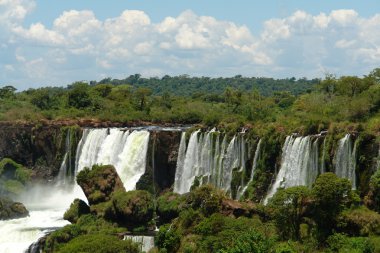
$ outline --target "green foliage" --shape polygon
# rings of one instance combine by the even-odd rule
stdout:
[[[338,219],[338,229],[343,232],[352,236],[363,236],[376,235],[380,235],[380,214],[370,210],[365,207],[360,207],[358,208],[353,208],[342,212]]]
[[[327,243],[329,247],[329,249],[333,252],[346,253],[373,253],[374,251],[374,246],[369,239],[370,238],[360,237],[347,237],[346,235],[342,234],[333,234],[327,239]]]
[[[160,250],[160,252],[172,253],[177,252],[178,249],[180,245],[181,237],[180,235],[175,229],[171,228],[170,224],[165,225],[161,226],[155,238],[155,244]]]
[[[112,197],[112,201],[113,207],[117,221],[122,223],[124,222],[128,225],[145,225],[153,219],[154,208],[154,204],[152,196],[149,192],[141,190],[134,191],[124,192],[119,191],[114,193]]]
[[[15,87],[11,86],[5,86],[1,88],[0,89],[0,99],[9,99],[14,97],[14,94],[17,89]]]
[[[64,245],[56,252],[63,253],[82,252],[105,253],[122,253],[126,252],[131,253],[138,253],[140,252],[138,244],[131,242],[133,241],[127,240],[123,241],[112,235],[94,234],[89,235],[81,235],[75,238]]]
[[[189,202],[194,209],[199,209],[202,213],[203,215],[208,216],[212,215],[212,214],[220,211],[221,209],[221,204],[223,200],[225,197],[224,193],[210,185],[203,185],[190,192],[190,194],[187,201]]]
[[[185,203],[185,198],[178,194],[173,192],[167,192],[159,197],[157,200],[157,213],[161,221],[165,223],[169,222],[173,219],[179,216],[179,214]]]
[[[20,164],[17,163],[11,159],[5,158],[0,161],[0,178],[1,182],[0,186],[0,190],[3,194],[18,195],[22,193],[25,189],[25,184],[30,181],[31,171],[25,168]]]
[[[244,253],[248,252],[257,253],[265,253],[269,252],[272,247],[272,241],[256,231],[252,229],[250,229],[244,233],[240,234],[235,238],[232,239],[233,243],[233,246],[225,249],[222,249],[218,252],[223,253]]]
[[[274,219],[279,233],[283,239],[292,239],[299,240],[301,237],[300,230],[300,226],[305,216],[306,203],[310,200],[311,196],[311,192],[307,187],[303,186],[298,186],[285,189],[281,189],[277,191],[275,195],[270,199],[269,203],[269,207],[272,208],[273,212]]]
[[[8,180],[4,182],[2,188],[7,192],[12,194],[17,195],[21,194],[25,189],[24,185],[20,182],[16,180]]]
[[[75,199],[68,210],[64,213],[64,219],[67,220],[72,223],[76,223],[81,216],[85,214],[89,214],[90,213],[90,209],[89,207],[84,201],[79,199]]]
[[[312,196],[314,200],[313,214],[313,218],[317,225],[317,236],[319,240],[323,242],[325,238],[332,234],[333,230],[337,225],[337,219],[341,212],[352,204],[354,196],[351,190],[351,185],[350,180],[339,178],[333,173],[326,173],[320,175],[317,179],[312,189]]]
[[[92,105],[91,97],[89,91],[89,87],[87,84],[78,82],[71,85],[70,89],[68,93],[68,105],[75,108],[79,109],[83,109],[88,107]]]
[[[366,197],[365,201],[367,205],[368,206],[378,212],[380,212],[380,167],[372,176],[370,180],[369,187],[369,191],[367,196]]]

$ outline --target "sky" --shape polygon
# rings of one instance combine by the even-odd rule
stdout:
[[[302,0],[253,1],[243,0],[228,1],[222,0],[131,0],[127,1],[113,0],[59,0],[55,1],[39,0],[0,0],[0,86],[12,85],[21,90],[46,86],[66,85],[75,81],[100,80],[107,77],[124,78],[132,74],[139,73],[146,77],[187,74],[191,76],[261,76],[279,78],[293,77],[321,78],[326,74],[363,76],[380,66],[380,1],[376,0],[322,0],[318,1]]]

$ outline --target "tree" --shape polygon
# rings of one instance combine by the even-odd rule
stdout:
[[[96,85],[93,89],[98,96],[102,97],[106,97],[111,93],[113,86],[114,85],[108,84],[100,84]]]
[[[137,109],[141,111],[145,109],[146,109],[147,103],[147,97],[151,95],[152,94],[152,90],[148,88],[138,88],[135,92],[134,94],[137,100]]]
[[[224,92],[224,94],[225,100],[228,106],[232,108],[232,112],[236,112],[238,107],[240,106],[242,101],[241,102],[242,96],[242,92],[233,88],[229,87],[227,87]]]
[[[311,194],[310,190],[304,186],[297,186],[285,189],[281,189],[270,199],[269,206],[272,210],[276,226],[280,234],[283,239],[289,239],[300,240],[300,226],[303,220],[307,206],[307,203],[310,202]]]
[[[2,88],[0,88],[0,98],[5,99],[11,98],[14,97],[14,94],[17,89],[15,87],[11,86],[5,86]]]
[[[353,203],[355,199],[355,195],[351,189],[351,182],[347,179],[337,177],[334,173],[329,172],[320,175],[317,179],[312,189],[312,195],[314,202],[313,212],[312,216],[317,226],[317,237],[320,242],[324,242],[327,237],[333,233],[333,231],[336,227],[339,214]]]
[[[351,98],[359,94],[367,89],[368,89],[371,84],[370,82],[366,82],[362,79],[358,77],[354,76],[344,76],[339,79],[338,84],[338,89],[340,94],[349,96]]]
[[[380,81],[380,68],[376,68],[370,72],[369,77],[373,78],[379,85]]]
[[[92,105],[91,98],[89,92],[89,85],[85,83],[78,82],[71,85],[70,90],[68,94],[68,105],[72,107],[74,107],[78,109],[83,109]]]

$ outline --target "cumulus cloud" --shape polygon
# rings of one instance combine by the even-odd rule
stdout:
[[[246,25],[238,25],[232,22],[219,20],[209,16],[200,16],[189,10],[181,13],[175,17],[168,17],[154,24],[147,14],[138,10],[124,10],[120,16],[99,20],[91,10],[68,10],[57,17],[49,28],[40,22],[23,27],[23,20],[35,7],[32,1],[14,0],[0,0],[0,20],[7,20],[1,29],[6,30],[6,37],[1,37],[0,57],[7,56],[0,61],[1,68],[5,71],[2,75],[3,79],[16,84],[63,84],[77,80],[91,80],[109,76],[120,78],[135,73],[141,73],[147,75],[181,74],[218,76],[235,75],[286,77],[295,76],[320,77],[327,71],[339,74],[365,74],[380,63],[380,14],[365,19],[353,10],[335,10],[331,12],[313,15],[300,10],[285,18],[275,18],[264,21],[262,31],[253,33]]]

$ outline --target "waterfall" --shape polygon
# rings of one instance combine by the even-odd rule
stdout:
[[[326,142],[327,138],[324,138],[322,152],[321,166],[320,173],[322,174],[326,172],[325,158],[326,152]]]
[[[72,134],[69,129],[66,134],[65,145],[65,153],[56,182],[51,185],[35,185],[22,195],[19,200],[26,206],[29,211],[29,216],[24,218],[10,220],[0,221],[0,252],[5,253],[22,253],[26,251],[31,244],[35,242],[40,238],[59,227],[62,227],[70,223],[63,219],[63,214],[70,205],[73,199],[77,197],[81,197],[83,193],[75,191],[74,184],[71,184],[72,180],[71,172],[71,162]]]
[[[137,130],[130,132],[115,128],[109,129],[103,128],[105,129],[85,129],[83,136],[78,146],[77,153],[76,171],[78,172],[87,167],[91,168],[94,164],[113,165],[117,171],[127,191],[135,189],[136,184],[140,178],[145,173],[146,163],[146,158],[150,135],[148,131],[142,130]]]
[[[58,186],[71,184],[73,179],[72,174],[73,170],[72,165],[72,132],[69,128],[66,133],[65,146],[65,152],[64,157],[61,164],[58,175],[56,179],[56,184],[57,182]]]
[[[340,177],[349,179],[351,181],[353,189],[356,189],[356,177],[355,173],[356,165],[356,154],[357,144],[356,140],[353,149],[352,146],[351,134],[346,134],[343,138],[339,140],[338,144],[338,148],[335,157],[335,174]]]
[[[251,172],[249,181],[244,185],[243,183],[239,188],[239,190],[237,194],[236,199],[240,199],[241,195],[242,197],[243,195],[247,189],[249,185],[253,180],[253,179],[257,165],[257,164],[259,157],[261,149],[262,140],[260,139],[257,145],[253,160]]]
[[[182,194],[190,191],[191,186],[197,181],[200,185],[208,183],[212,184],[218,188],[227,192],[231,192],[231,185],[233,170],[236,169],[240,172],[245,171],[245,165],[249,156],[247,149],[247,145],[243,134],[235,135],[227,146],[227,138],[225,135],[221,143],[221,134],[214,129],[208,132],[202,133],[198,130],[191,134],[186,149],[186,139],[183,132],[178,154],[177,166],[174,187],[174,192]]]
[[[176,171],[175,175],[174,192],[178,192],[180,191],[181,183],[182,176],[184,172],[184,162],[186,154],[186,132],[183,132],[181,135],[181,139],[178,153]]]
[[[379,142],[378,155],[376,159],[374,171],[379,170],[380,170],[380,144]]]
[[[310,187],[315,180],[318,174],[318,138],[313,142],[311,136],[301,137],[287,136],[282,151],[282,157],[281,166],[275,181],[264,200],[264,204],[266,204],[270,198],[274,195],[279,188],[286,188],[301,185]]]
[[[152,236],[147,236],[129,235],[125,235],[124,238],[124,240],[130,240],[132,241],[140,244],[140,250],[143,252],[147,252],[153,248],[154,246],[154,237]]]

